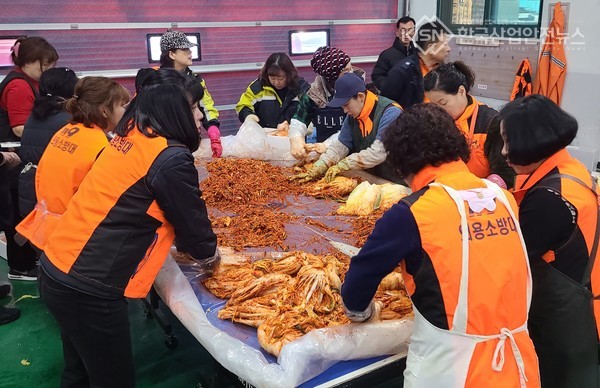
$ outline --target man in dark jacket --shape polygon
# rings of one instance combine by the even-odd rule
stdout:
[[[415,34],[415,27],[416,23],[414,19],[408,16],[404,16],[396,22],[396,37],[392,46],[384,51],[380,54],[372,72],[372,81],[378,89],[381,89],[381,83],[385,78],[390,69],[401,60],[416,53],[416,50],[412,42],[413,37]]]
[[[434,21],[420,26],[415,36],[414,42],[417,50],[416,54],[409,56],[397,63],[389,72],[381,84],[381,95],[397,102],[405,109],[417,103],[424,102],[423,77],[429,72],[445,61],[450,51],[450,47],[448,45],[449,33],[441,23]]]

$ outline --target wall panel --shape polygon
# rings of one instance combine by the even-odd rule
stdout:
[[[288,52],[288,30],[327,28],[331,30],[331,44],[344,50],[353,57],[377,56],[382,50],[390,46],[394,37],[394,26],[391,20],[397,17],[398,1],[372,0],[353,2],[337,0],[324,2],[320,1],[265,0],[260,2],[228,1],[107,0],[102,2],[87,0],[50,0],[30,0],[27,7],[13,4],[4,6],[0,16],[0,35],[13,35],[44,36],[57,48],[60,58],[58,65],[69,67],[78,72],[110,72],[116,70],[132,70],[155,65],[147,62],[146,33],[163,33],[166,28],[149,27],[140,23],[191,23],[250,22],[249,26],[177,28],[184,32],[197,32],[201,34],[202,60],[193,64],[202,71],[202,66],[248,63],[263,63],[272,52]],[[259,71],[225,72],[204,75],[217,106],[229,106],[236,103],[241,93],[256,76]],[[233,113],[222,111],[225,132],[236,130],[239,126]],[[290,20],[291,26],[277,26],[255,25],[261,21],[277,21]],[[92,29],[69,29],[70,23],[96,23]],[[298,70],[311,83],[315,74],[306,67]],[[127,87],[133,90],[133,79],[119,79]],[[358,65],[367,71],[368,81],[373,63]],[[292,60],[308,60],[312,55],[293,56]],[[19,25],[20,30],[7,30],[10,24]],[[130,27],[118,26],[111,23],[131,23]],[[10,70],[0,69],[0,77]],[[311,22],[306,25],[295,25],[299,22]],[[64,23],[48,27],[47,23]]]

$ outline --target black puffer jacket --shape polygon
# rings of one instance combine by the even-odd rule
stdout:
[[[421,71],[419,58],[416,54],[407,57],[396,64],[388,73],[381,85],[381,95],[397,102],[405,109],[417,103],[421,103],[424,99],[423,76]]]
[[[393,46],[381,52],[373,69],[371,78],[373,82],[378,89],[381,89],[383,81],[392,67],[405,58],[416,53],[416,49],[411,41],[408,47],[403,45],[397,37],[392,45]]]

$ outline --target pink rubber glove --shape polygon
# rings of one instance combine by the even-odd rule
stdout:
[[[507,186],[505,182],[499,175],[495,174],[490,174],[486,179],[496,184],[500,187],[506,190],[507,188]]]
[[[221,157],[223,149],[222,148],[220,137],[220,131],[218,127],[214,125],[208,127],[207,132],[211,142],[211,149],[213,153],[213,157]]]

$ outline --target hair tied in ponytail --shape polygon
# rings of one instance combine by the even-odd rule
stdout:
[[[16,42],[11,48],[11,50],[14,54],[15,57],[18,57],[19,53],[19,49],[21,42]]]

